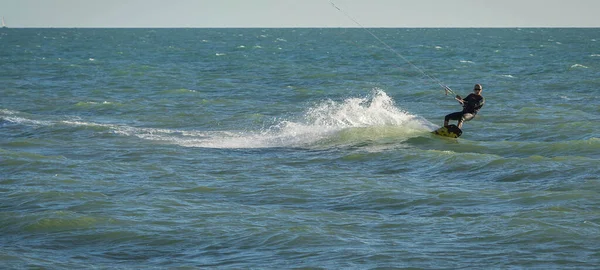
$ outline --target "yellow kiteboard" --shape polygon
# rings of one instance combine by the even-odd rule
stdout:
[[[444,126],[432,132],[434,134],[445,137],[453,138],[457,138],[461,136],[462,134],[462,130],[455,125],[450,125],[448,126]]]

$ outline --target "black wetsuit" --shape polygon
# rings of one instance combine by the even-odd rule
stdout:
[[[460,123],[464,121],[468,121],[474,118],[475,116],[485,103],[485,100],[482,95],[470,94],[463,100],[463,109],[461,112],[457,112],[446,115],[445,120],[446,122],[450,120],[458,120]]]

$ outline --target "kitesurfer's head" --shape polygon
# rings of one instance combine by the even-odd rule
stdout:
[[[482,91],[482,85],[480,84],[475,84],[474,87],[474,92],[479,93]]]

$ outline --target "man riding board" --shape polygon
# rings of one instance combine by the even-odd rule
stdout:
[[[449,120],[458,120],[457,126],[460,130],[462,127],[463,122],[472,120],[485,103],[485,98],[481,95],[482,89],[482,84],[475,84],[474,89],[473,88],[474,93],[469,94],[466,98],[462,99],[458,94],[455,99],[463,105],[463,111],[451,113],[445,116],[444,123],[444,127],[449,127]]]

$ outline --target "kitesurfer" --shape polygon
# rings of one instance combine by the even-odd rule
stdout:
[[[482,84],[475,84],[474,86],[473,93],[469,94],[466,98],[462,99],[458,94],[455,99],[463,105],[463,111],[451,113],[445,116],[444,122],[444,126],[448,128],[449,120],[458,120],[457,127],[460,129],[465,121],[469,121],[473,119],[485,103],[485,98],[481,95],[482,89]]]

